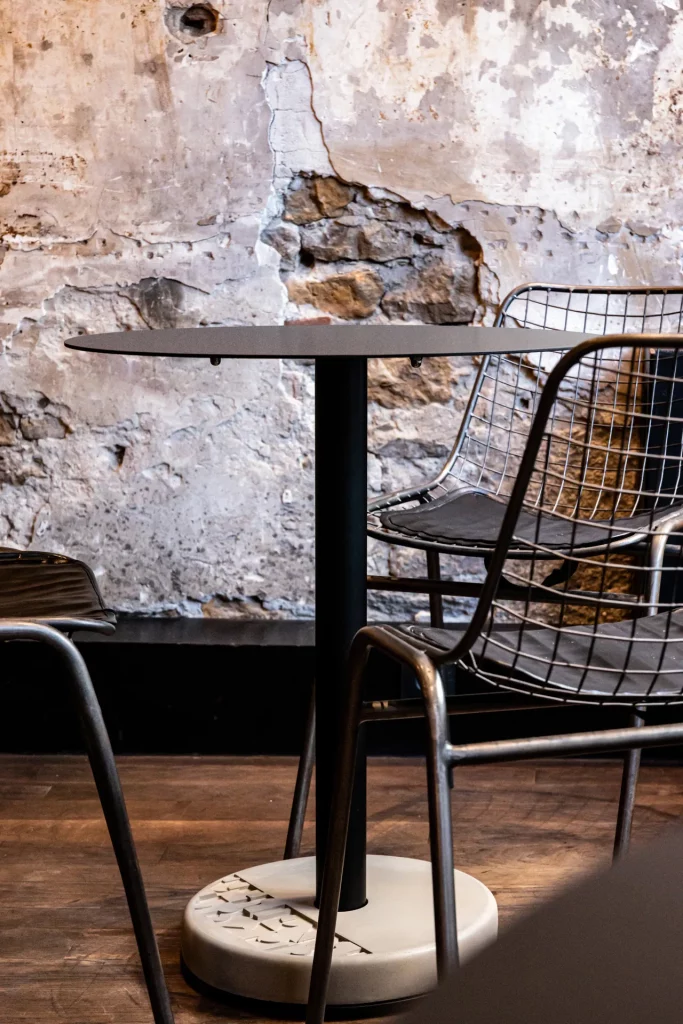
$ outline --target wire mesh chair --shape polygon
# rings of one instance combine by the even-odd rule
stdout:
[[[77,713],[99,797],[124,887],[155,1024],[172,1024],[174,1020],[129,821],[113,754],[99,704],[84,660],[70,638],[72,633],[81,630],[109,634],[114,632],[116,618],[105,607],[93,573],[85,563],[58,554],[0,548],[0,642],[33,641],[49,647],[54,651],[65,674],[68,689]]]
[[[457,939],[448,772],[459,765],[671,744],[683,741],[683,723],[457,746],[449,742],[447,714],[455,709],[457,698],[446,701],[439,668],[454,663],[462,674],[492,688],[559,704],[585,703],[643,709],[650,705],[683,705],[683,509],[677,493],[683,470],[683,336],[650,335],[594,338],[563,355],[549,374],[535,404],[535,416],[501,520],[500,534],[488,560],[488,571],[471,621],[458,630],[416,625],[366,627],[356,636],[351,655],[349,692],[342,725],[307,1022],[317,1024],[323,1019],[343,865],[359,722],[391,717],[390,710],[361,702],[368,652],[375,647],[408,666],[417,676],[428,726],[428,787],[438,975],[457,963]],[[577,588],[567,573],[559,588],[547,584],[547,561],[557,556],[557,533],[563,535],[562,552],[591,583]],[[546,604],[544,592],[559,589],[561,600]],[[518,589],[511,599],[504,583],[504,571]],[[624,572],[635,579],[627,594],[622,585]],[[578,467],[570,479],[566,466]]]
[[[368,508],[368,534],[388,543],[422,549],[427,555],[427,580],[370,576],[369,589],[430,593],[431,625],[443,625],[443,595],[478,596],[479,584],[441,579],[440,554],[488,557],[496,543],[505,508],[505,501],[515,480],[540,394],[560,353],[525,355],[490,355],[482,360],[456,440],[444,465],[433,479],[408,489],[385,495],[371,502]],[[597,335],[639,333],[677,333],[683,329],[683,288],[621,288],[528,284],[513,290],[500,306],[495,326],[517,329],[569,330]],[[614,404],[600,409],[599,418],[585,405],[575,406],[573,429],[579,429],[585,416],[593,415],[592,430],[610,439],[610,448],[627,439],[620,421],[624,382],[623,374],[613,385]],[[581,472],[581,459],[574,450],[558,462],[553,486],[542,497],[550,510],[571,499],[574,478]],[[570,541],[566,525],[557,520],[548,543],[557,552]],[[599,517],[602,499],[597,489],[594,503],[581,510],[587,521]],[[636,510],[624,493],[616,511],[625,518],[634,517]],[[553,576],[560,582],[571,566],[563,566]],[[632,463],[624,464],[625,480],[632,469]],[[605,455],[605,469],[613,453]]]
[[[444,625],[443,595],[476,597],[482,592],[480,583],[442,578],[441,555],[471,556],[487,562],[496,544],[511,487],[515,481],[538,402],[549,375],[562,353],[523,355],[491,355],[482,359],[455,442],[445,463],[433,479],[375,499],[368,506],[368,535],[388,543],[425,550],[427,562],[426,578],[368,576],[368,589],[429,594],[431,626]],[[614,482],[613,467],[618,464],[622,490],[614,512],[628,524],[621,541],[625,547],[639,543],[638,515],[644,511],[633,492],[646,463],[627,455],[619,462],[617,453],[635,442],[622,418],[622,405],[647,400],[646,390],[629,390],[629,378],[605,365],[595,384],[606,388],[614,400],[597,410],[584,403],[573,404],[570,429],[575,432],[587,425],[596,444],[584,451],[566,446],[555,461],[553,480],[535,497],[534,513],[523,512],[518,529],[534,532],[536,511],[552,513],[552,522],[544,520],[544,538],[555,560],[548,561],[545,592],[537,595],[552,603],[563,599],[554,588],[576,572],[579,563],[562,557],[572,540],[570,526],[559,512],[574,507],[576,481],[589,471],[595,485],[589,502],[585,496],[579,513],[588,521],[583,534],[594,546],[597,535],[592,520],[599,520],[612,498],[598,484]],[[500,306],[495,322],[498,327],[517,329],[567,330],[595,334],[676,333],[683,329],[683,287],[607,287],[525,284],[512,291]],[[298,856],[313,758],[310,727],[306,735],[292,808],[285,856]],[[628,843],[639,754],[627,756],[615,842],[616,853],[623,852]],[[654,428],[643,442],[653,450],[661,439]],[[513,597],[516,585],[507,572],[501,587]],[[677,483],[669,472],[669,484],[675,493]]]

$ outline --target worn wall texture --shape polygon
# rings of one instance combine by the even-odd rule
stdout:
[[[209,324],[266,324],[324,315],[336,321],[485,322],[506,290],[524,280],[679,283],[683,236],[683,14],[678,0],[412,0],[214,0],[210,6],[133,0],[4,0],[0,8],[0,322],[3,350],[0,389],[0,530],[8,544],[60,550],[86,558],[97,570],[107,599],[118,610],[218,615],[309,615],[312,608],[312,367],[303,364],[235,363],[220,365],[67,354],[61,342],[75,332]],[[453,436],[474,370],[467,360],[431,360],[418,372],[397,361],[372,366],[370,476],[372,489],[399,487],[437,466]],[[405,565],[405,555],[372,549],[374,569]]]

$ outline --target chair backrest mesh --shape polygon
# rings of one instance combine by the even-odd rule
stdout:
[[[663,502],[662,489],[650,477],[656,462],[656,447],[669,443],[658,421],[633,416],[656,398],[647,352],[621,351],[597,354],[595,365],[577,367],[574,377],[565,381],[543,455],[548,468],[531,483],[526,502],[568,516],[575,512],[588,519],[634,515],[647,499],[646,492],[654,488]],[[548,375],[563,353],[487,356],[481,365],[470,405],[461,430],[444,486],[471,486],[498,495],[508,494],[514,482],[538,402]],[[683,329],[683,288],[614,289],[532,284],[520,287],[503,302],[496,322],[499,327],[579,331],[596,335],[642,333],[676,333]],[[667,466],[671,494],[675,491],[674,466]],[[660,381],[657,400],[666,402]]]
[[[491,683],[540,693],[556,700],[596,700],[628,703],[677,702],[683,700],[683,503],[681,483],[683,472],[683,335],[664,340],[652,335],[629,342],[624,337],[597,344],[564,370],[529,474],[516,485],[525,489],[522,510],[511,537],[500,539],[506,553],[514,550],[515,558],[505,562],[505,581],[522,587],[518,597],[493,600],[487,625],[464,664]],[[560,586],[549,582],[551,569],[559,563],[571,567]],[[620,581],[627,571],[633,584],[626,593]]]

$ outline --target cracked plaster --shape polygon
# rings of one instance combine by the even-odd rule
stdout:
[[[61,342],[74,332],[217,323],[277,323],[321,313],[313,306],[289,302],[286,284],[293,271],[268,237],[269,226],[282,223],[286,194],[303,181],[334,177],[364,191],[369,209],[387,202],[433,212],[454,236],[465,231],[480,249],[471,285],[460,289],[475,321],[490,322],[495,302],[522,280],[679,284],[681,264],[680,138],[683,127],[683,17],[678,0],[629,2],[574,0],[417,0],[407,7],[392,0],[262,0],[216,0],[217,32],[189,41],[176,36],[162,0],[67,0],[49,7],[27,0],[20,19],[12,4],[0,9],[0,84],[7,103],[0,122],[0,336],[4,343],[0,412],[0,522],[5,543],[68,551],[94,565],[108,601],[118,610],[213,615],[310,615],[312,610],[312,368],[303,364],[233,363],[220,366],[66,353]],[[399,487],[435,468],[454,435],[474,369],[468,360],[432,361],[421,372],[388,361],[372,367],[369,461],[371,490]],[[415,555],[372,548],[372,569],[405,569]],[[313,280],[340,267],[315,258],[297,276]],[[377,614],[403,611],[402,598],[375,598]],[[372,258],[360,253],[354,264],[388,278]]]

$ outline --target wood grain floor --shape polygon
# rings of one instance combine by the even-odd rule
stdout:
[[[140,977],[115,864],[86,762],[81,758],[1,756],[0,761],[0,1024],[149,1024],[151,1017]],[[121,773],[179,1024],[252,1019],[244,1010],[218,1005],[190,990],[178,970],[179,921],[184,904],[197,889],[224,873],[277,858],[282,851],[295,765],[290,758],[153,758],[131,757],[120,760]],[[456,864],[484,881],[497,896],[503,925],[564,883],[609,861],[619,777],[617,764],[537,762],[532,764],[464,768],[457,771],[453,803]],[[369,770],[369,851],[428,858],[424,768],[418,761],[375,760]],[[635,841],[641,843],[667,829],[683,811],[683,767],[654,766],[643,769],[635,821]],[[309,849],[313,834],[309,823],[306,838]]]

